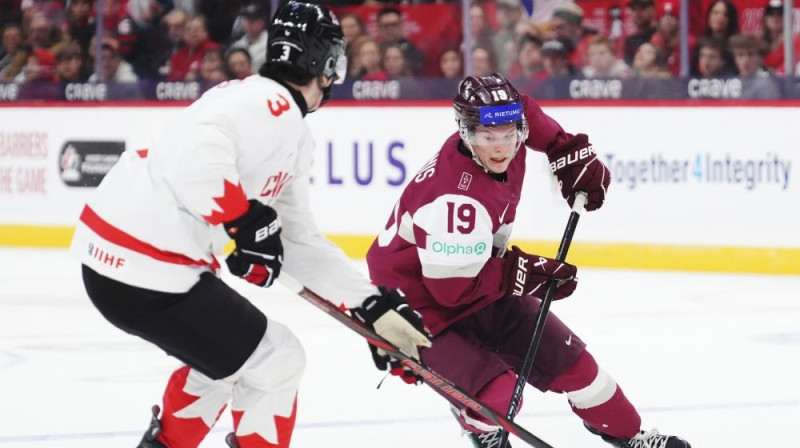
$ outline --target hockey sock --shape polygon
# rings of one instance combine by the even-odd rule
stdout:
[[[630,438],[638,434],[641,423],[641,419],[637,411],[624,395],[621,389],[611,377],[599,367],[594,359],[588,351],[584,351],[572,366],[552,381],[549,390],[560,393],[566,393],[573,411],[589,425],[605,434],[618,438]]]
[[[270,443],[256,432],[245,435],[238,434],[242,419],[246,411],[242,411],[232,410],[235,436],[238,443],[239,448],[288,448],[290,443],[295,423],[297,404],[296,395],[293,404],[291,415],[287,417],[276,415],[274,417],[275,439],[277,440],[277,444]]]
[[[476,398],[491,409],[503,415],[507,412],[510,403],[511,395],[516,383],[517,376],[511,369],[494,378],[488,383],[476,394]],[[486,418],[473,412],[461,410],[458,419],[463,428],[471,432],[478,433],[492,432],[500,428]],[[521,409],[522,401],[517,409]]]
[[[163,411],[161,419],[162,431],[157,437],[162,443],[171,448],[196,448],[208,433],[223,411],[230,396],[230,386],[222,384],[216,384],[210,379],[196,371],[191,370],[187,365],[175,371],[171,376],[163,397]]]

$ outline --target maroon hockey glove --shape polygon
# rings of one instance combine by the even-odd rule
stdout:
[[[226,263],[231,273],[251,283],[264,287],[270,287],[280,273],[283,260],[283,248],[280,237],[281,229],[281,223],[274,209],[254,200],[250,200],[250,207],[244,215],[223,225],[228,235],[236,242],[236,249],[226,258]]]
[[[545,292],[545,283],[552,278],[557,282],[553,300],[559,300],[570,296],[574,291],[577,285],[577,280],[576,276],[577,268],[573,265],[545,257],[525,253],[516,246],[512,246],[512,250],[504,255],[505,262],[507,289],[507,296],[520,296],[531,295],[543,299]]]
[[[367,298],[360,307],[353,308],[350,313],[365,325],[396,346],[403,352],[415,359],[419,359],[418,346],[430,347],[432,338],[424,325],[421,315],[409,307],[401,291],[380,286],[378,295],[374,295]],[[380,370],[386,370],[410,384],[421,382],[421,378],[415,375],[398,361],[390,357],[382,350],[369,343],[369,348],[376,367]]]
[[[600,208],[603,204],[606,192],[610,182],[610,173],[608,169],[597,157],[585,134],[578,134],[571,139],[552,149],[547,152],[551,170],[558,179],[563,197],[568,200],[569,206],[573,207],[576,192],[586,192],[588,197],[585,208],[588,212]]]

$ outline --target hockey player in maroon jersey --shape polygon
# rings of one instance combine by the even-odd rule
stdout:
[[[528,96],[520,95],[502,75],[495,74],[484,77],[468,77],[461,82],[454,103],[458,132],[449,137],[436,155],[416,174],[402,194],[385,226],[368,251],[367,260],[372,281],[404,290],[410,306],[421,313],[434,338],[432,347],[421,350],[421,361],[498,412],[505,414],[532,334],[544,289],[543,285],[549,278],[557,281],[555,301],[570,296],[577,286],[576,267],[545,257],[526,253],[518,248],[506,249],[520,199],[528,148],[545,154],[565,196],[571,206],[578,191],[587,193],[586,211],[601,208],[610,179],[608,170],[596,156],[585,134],[569,135]],[[581,339],[550,312],[528,383],[541,390],[566,394],[572,409],[590,431],[619,448],[689,448],[689,444],[680,438],[640,429],[640,416],[612,378],[599,367]],[[476,447],[498,447],[501,430],[482,417],[455,405],[452,410]],[[397,363],[377,355],[372,348],[376,365],[412,382],[417,379]]]
[[[230,402],[235,431],[228,436],[228,445],[244,448],[288,448],[295,421],[298,385],[305,366],[303,348],[289,329],[263,313],[214,275],[220,267],[215,257],[232,238],[237,247],[225,261],[231,273],[259,286],[269,287],[282,270],[324,296],[341,301],[368,326],[409,353],[419,357],[417,347],[431,344],[418,314],[409,309],[399,291],[373,286],[334,245],[326,240],[314,222],[308,195],[312,140],[303,116],[318,109],[326,101],[331,84],[343,79],[346,66],[343,34],[336,18],[322,6],[291,1],[279,8],[271,24],[267,60],[259,75],[219,84],[175,117],[147,148],[126,152],[97,189],[82,211],[71,248],[81,261],[87,294],[104,317],[123,330],[151,342],[186,364],[171,375],[163,397],[163,414],[155,406],[151,425],[139,444],[140,448],[196,448]]]

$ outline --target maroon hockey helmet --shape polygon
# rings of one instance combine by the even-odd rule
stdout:
[[[494,73],[488,76],[477,77],[471,76],[466,77],[459,85],[457,94],[454,99],[453,104],[459,129],[462,133],[462,138],[466,140],[468,135],[463,134],[476,126],[492,126],[515,123],[525,130],[525,138],[527,138],[527,122],[524,115],[524,108],[521,97],[518,92],[505,77],[498,73]]]
[[[519,147],[523,144],[528,135],[528,124],[525,117],[522,99],[518,92],[505,77],[497,73],[479,77],[469,76],[459,83],[458,92],[453,101],[453,105],[461,139],[474,155],[474,151],[470,142],[476,126],[494,126],[510,124],[517,124]],[[474,159],[482,166],[476,155]]]

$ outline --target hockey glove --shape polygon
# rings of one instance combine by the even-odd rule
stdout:
[[[279,275],[283,261],[283,248],[280,237],[281,229],[281,223],[274,209],[254,200],[249,200],[250,207],[244,215],[223,225],[228,235],[236,242],[236,249],[226,258],[226,263],[231,273],[251,283],[264,287],[269,287]]]
[[[378,295],[374,295],[367,298],[360,307],[352,308],[351,313],[365,325],[373,330],[379,335],[397,347],[405,354],[419,361],[419,353],[418,346],[430,347],[432,338],[424,325],[421,315],[409,307],[401,291],[380,286]],[[422,380],[381,349],[369,343],[369,348],[376,367],[380,370],[389,370],[392,375],[398,376],[407,383],[412,384]]]
[[[532,295],[541,299],[545,293],[545,283],[552,278],[557,282],[553,300],[559,300],[570,296],[574,291],[577,285],[577,280],[576,276],[577,268],[573,265],[537,255],[531,255],[524,252],[516,246],[512,246],[512,250],[506,253],[504,257],[506,272],[507,296],[521,296]]]
[[[597,157],[585,134],[578,134],[571,139],[552,149],[547,152],[551,170],[558,180],[562,195],[572,208],[576,192],[584,192],[588,195],[585,209],[589,211],[600,208],[603,204],[606,192],[610,182],[610,173],[608,169]]]

